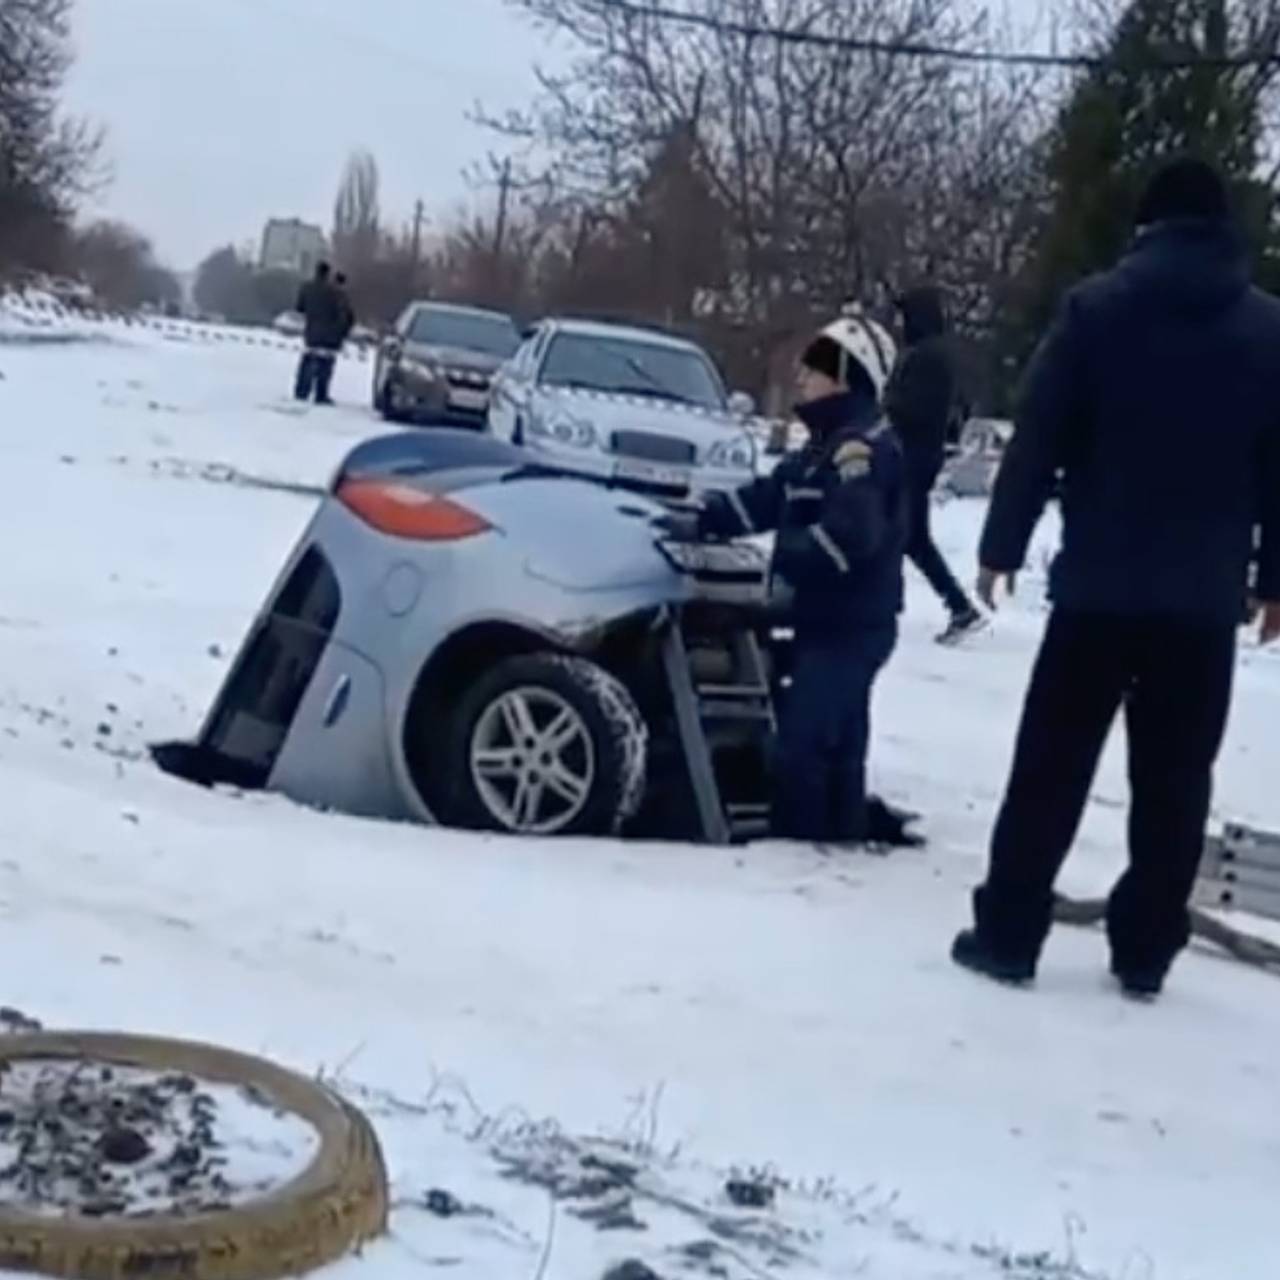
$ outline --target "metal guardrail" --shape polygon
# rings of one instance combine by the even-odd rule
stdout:
[[[1228,824],[1221,835],[1209,837],[1196,888],[1196,902],[1202,907],[1245,911],[1268,919],[1280,921],[1280,834],[1255,830],[1239,824]]]
[[[70,324],[93,324],[108,327],[141,328],[172,339],[215,344],[238,345],[297,352],[301,349],[301,338],[283,336],[273,329],[228,325],[218,325],[143,313],[111,312],[89,307],[68,307],[48,298],[31,299],[22,294],[0,295],[0,302],[10,314],[33,322],[47,333],[53,323],[64,321]],[[366,345],[352,344],[342,350],[340,358],[368,362],[370,348]]]

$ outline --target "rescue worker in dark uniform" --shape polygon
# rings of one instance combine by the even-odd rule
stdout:
[[[304,350],[298,369],[295,384],[295,398],[304,403],[313,398],[320,405],[332,404],[330,387],[338,355],[353,323],[352,309],[344,291],[331,278],[331,267],[326,261],[317,265],[313,279],[301,288],[296,308],[305,320]]]
[[[699,518],[699,534],[732,537],[777,530],[772,571],[793,589],[795,641],[792,685],[782,707],[775,768],[772,826],[777,837],[837,844],[858,844],[867,837],[866,763],[873,682],[895,648],[903,594],[903,558],[909,531],[909,503],[900,444],[881,410],[881,397],[895,362],[894,344],[887,331],[857,312],[850,312],[823,331],[802,356],[797,414],[811,434],[807,448],[783,461],[774,472],[733,493],[712,495]]]

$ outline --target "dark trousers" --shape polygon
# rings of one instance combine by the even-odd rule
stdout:
[[[858,842],[864,838],[866,822],[866,763],[870,730],[870,703],[874,680],[896,646],[897,628],[892,624],[836,639],[797,637],[793,655],[792,682],[782,702],[777,748],[774,762],[773,833],[780,838],[811,841]]]
[[[330,389],[337,357],[335,353],[311,351],[304,352],[299,363],[295,383],[295,399],[304,402],[314,398],[317,403],[327,403],[331,400]]]
[[[966,593],[958,583],[933,539],[931,529],[932,491],[939,472],[935,469],[925,469],[912,476],[910,495],[910,523],[907,556],[922,574],[953,615],[966,613],[973,608]]]
[[[1104,745],[1118,710],[1123,706],[1127,730],[1131,800],[1129,819],[1129,865],[1109,903],[1108,926],[1115,966],[1122,971],[1165,971],[1189,938],[1188,904],[1204,847],[1214,765],[1226,728],[1233,680],[1236,627],[1166,618],[1085,614],[1058,610],[1051,618],[1027,696],[1008,791],[994,832],[989,880],[976,896],[978,927],[998,954],[1035,960],[1051,926],[1053,885],[1077,832]]]

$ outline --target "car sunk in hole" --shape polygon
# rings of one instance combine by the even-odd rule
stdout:
[[[695,834],[693,805],[676,739],[660,645],[673,607],[702,608],[700,588],[655,523],[666,509],[650,499],[550,468],[527,451],[484,434],[449,429],[384,436],[359,446],[346,458],[253,625],[195,742],[155,747],[156,760],[168,771],[199,783],[278,791],[305,803],[360,815],[534,835]],[[733,574],[750,600],[767,596],[766,561],[748,546]]]
[[[750,481],[756,473],[758,447],[748,424],[755,407],[749,395],[729,395],[714,362],[697,344],[661,331],[568,319],[547,319],[527,332],[519,349],[494,380],[488,418],[490,431],[497,437],[525,446],[555,465],[667,501],[684,502],[710,489],[732,489]]]
[[[498,312],[431,302],[416,302],[408,306],[378,349],[373,380],[373,405],[388,421],[480,427],[486,422],[492,379],[501,365],[515,353],[521,340],[512,317]]]

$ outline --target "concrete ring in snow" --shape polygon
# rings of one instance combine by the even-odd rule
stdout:
[[[188,1280],[266,1280],[305,1273],[331,1263],[387,1230],[388,1181],[380,1149],[370,1123],[356,1108],[311,1080],[258,1058],[202,1044],[102,1033],[37,1033],[0,1037],[0,1143],[12,1147],[6,1173],[31,1156],[32,1140],[14,1137],[24,1106],[40,1119],[39,1145],[62,1153],[25,1183],[39,1191],[42,1177],[59,1186],[105,1182],[119,1198],[124,1154],[112,1151],[104,1173],[101,1142],[86,1173],[73,1163],[88,1148],[48,1147],[47,1132],[74,1129],[86,1113],[86,1087],[101,1079],[111,1108],[130,1110],[186,1097],[203,1135],[211,1135],[216,1091],[242,1093],[264,1110],[264,1124],[292,1125],[307,1132],[296,1167],[274,1185],[250,1180],[238,1196],[219,1173],[228,1204],[204,1209],[161,1204],[157,1210],[133,1200],[130,1211],[103,1214],[101,1205],[38,1204],[0,1191],[0,1271],[37,1273],[74,1280],[131,1280],[172,1277]],[[174,1148],[163,1162],[152,1161],[169,1186],[184,1186],[181,1150]],[[248,1141],[260,1157],[272,1142]],[[161,1136],[176,1133],[166,1113]],[[222,1140],[211,1140],[209,1151],[224,1151]],[[154,1185],[145,1194],[166,1198]],[[72,1159],[69,1184],[63,1168]]]

